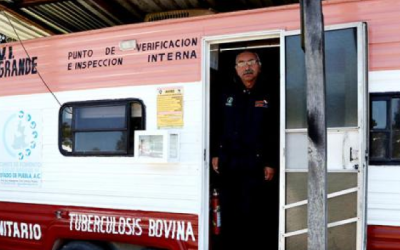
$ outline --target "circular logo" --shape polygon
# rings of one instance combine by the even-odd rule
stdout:
[[[37,124],[32,115],[24,111],[20,111],[13,114],[6,120],[3,132],[3,142],[5,149],[9,156],[20,161],[28,159],[32,154],[36,148],[38,142],[39,134],[36,128]]]

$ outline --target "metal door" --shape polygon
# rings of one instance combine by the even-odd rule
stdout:
[[[366,25],[362,23],[349,24],[326,27],[325,43],[327,95],[328,153],[328,250],[360,250],[365,248],[366,201],[367,137],[367,69],[366,56],[367,52]],[[279,250],[307,250],[307,153],[306,92],[304,55],[300,47],[300,40],[299,31],[283,33],[281,39],[281,127],[280,136],[281,140],[280,201],[280,219],[279,242]]]

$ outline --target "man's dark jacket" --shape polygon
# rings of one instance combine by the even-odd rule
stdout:
[[[268,94],[265,87],[267,83],[261,80],[256,83],[252,89],[246,89],[243,84],[238,81],[234,82],[223,92],[217,113],[217,139],[212,148],[212,155],[219,157],[220,174],[236,172],[242,174],[256,175],[263,178],[263,170],[266,166],[274,168],[278,167],[279,133],[279,107]]]

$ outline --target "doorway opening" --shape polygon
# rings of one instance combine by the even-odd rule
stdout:
[[[212,165],[213,157],[218,157],[218,141],[221,135],[220,125],[225,122],[223,112],[220,107],[223,102],[224,94],[236,84],[241,85],[241,80],[238,76],[235,68],[237,55],[244,51],[248,51],[257,54],[261,63],[261,70],[256,85],[262,85],[261,91],[267,95],[270,112],[268,116],[268,123],[272,125],[264,129],[272,131],[268,133],[278,137],[272,151],[264,152],[277,158],[274,176],[272,181],[262,181],[260,196],[263,212],[269,216],[267,222],[270,226],[266,231],[270,237],[265,246],[259,246],[268,249],[278,249],[279,213],[279,165],[280,97],[280,37],[268,39],[221,43],[211,43],[210,48],[209,88],[210,102],[210,128],[209,132],[210,152],[209,195],[210,199],[209,230],[209,249],[216,250],[228,249],[232,244],[226,241],[241,242],[247,242],[253,241],[263,233],[257,231],[259,227],[265,226],[260,215],[259,222],[257,216],[253,217],[254,223],[240,223],[243,219],[239,213],[234,222],[228,221],[228,217],[223,214],[228,210],[226,200],[226,192],[222,191],[226,183],[223,174],[215,172]],[[232,232],[232,228],[227,230],[227,226],[231,227],[235,225],[235,230],[240,239],[227,237],[226,231]],[[258,223],[258,228],[247,228],[247,227]],[[240,244],[243,249],[248,249],[246,245]],[[258,103],[254,103],[255,108]]]

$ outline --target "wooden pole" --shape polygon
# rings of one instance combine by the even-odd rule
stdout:
[[[307,86],[307,111],[308,133],[308,250],[327,250],[327,152],[326,115],[325,102],[326,98],[325,85],[324,37],[324,27],[321,0],[302,0],[303,36],[305,55],[306,74]]]

